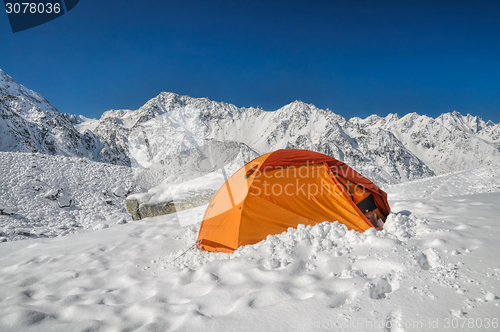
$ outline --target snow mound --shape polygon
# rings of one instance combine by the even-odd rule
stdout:
[[[412,216],[407,216],[400,214],[389,214],[384,230],[379,232],[372,228],[363,233],[352,230],[348,230],[346,226],[337,222],[325,222],[312,226],[299,225],[295,228],[290,227],[287,231],[277,235],[269,235],[267,239],[256,244],[243,246],[237,249],[233,254],[225,253],[216,253],[197,250],[180,251],[172,253],[165,259],[160,259],[163,264],[172,264],[180,268],[196,269],[212,261],[223,259],[233,259],[241,257],[260,260],[262,266],[269,269],[276,269],[283,268],[290,264],[293,260],[302,259],[308,267],[313,267],[317,255],[332,255],[337,257],[351,252],[353,244],[372,244],[376,247],[385,248],[396,245],[415,236],[414,226],[418,223],[426,223],[426,219],[416,219]],[[184,236],[188,243],[195,243],[200,225],[187,228]]]

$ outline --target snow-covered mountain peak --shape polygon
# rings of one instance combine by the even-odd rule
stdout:
[[[400,116],[396,113],[390,113],[385,117],[386,121],[396,121],[400,119]]]
[[[469,132],[474,134],[480,132],[484,128],[488,126],[481,118],[468,114],[464,117],[460,112],[454,111],[450,113],[445,113],[439,116],[436,120],[441,122],[443,126],[452,126],[462,131]],[[490,125],[489,126],[494,125],[494,122],[489,121]]]
[[[431,119],[424,115],[422,116],[415,112],[411,112],[413,113],[409,113],[398,119],[396,117],[392,122],[392,123],[398,123],[399,125],[404,127],[406,129],[413,127],[415,125],[422,125],[423,123],[428,121],[425,121]],[[387,121],[387,125],[391,125],[391,122],[388,122]]]
[[[54,112],[59,113],[59,111],[54,107],[41,95],[27,88],[20,84],[0,69],[0,103],[4,104],[5,106],[27,115],[33,113],[34,118],[42,116],[39,112]]]
[[[286,121],[289,119],[293,122],[300,122],[300,126],[307,124],[310,120],[312,123],[319,122],[325,122],[331,124],[338,124],[342,127],[347,122],[345,118],[329,110],[320,109],[313,104],[309,104],[302,101],[297,100],[286,105],[275,111],[270,113],[275,113],[275,120]]]
[[[308,104],[304,102],[299,100],[296,100],[284,106],[277,110],[277,112],[287,110],[285,111],[300,112],[309,111],[312,109],[317,109],[315,105],[311,104]]]

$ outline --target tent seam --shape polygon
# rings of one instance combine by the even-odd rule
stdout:
[[[240,217],[240,221],[237,225],[237,229],[236,233],[237,237],[237,243],[239,246],[240,240],[240,235],[243,213],[246,200],[248,197],[249,191],[256,177],[256,176],[265,162],[274,152],[270,152],[267,157],[263,160],[256,170],[252,175],[253,177],[248,187],[247,193],[245,197],[240,204],[241,204]],[[243,166],[244,168],[248,163]]]

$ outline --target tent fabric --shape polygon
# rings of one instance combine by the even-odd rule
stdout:
[[[269,235],[279,234],[291,227],[296,227],[300,224],[313,225],[326,221],[337,221],[344,224],[350,229],[362,232],[373,226],[355,204],[359,197],[372,195],[379,212],[386,217],[391,212],[387,200],[387,195],[369,180],[362,176],[344,163],[326,155],[306,150],[290,149],[282,149],[263,155],[251,161],[237,171],[225,182],[212,199],[205,213],[198,236],[199,249],[220,252],[232,252],[242,245],[252,244],[262,241]],[[355,191],[363,189],[363,194],[356,199],[351,193],[354,185]]]

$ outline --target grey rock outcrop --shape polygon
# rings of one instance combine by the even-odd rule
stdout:
[[[194,192],[189,195],[180,199],[173,199],[162,202],[150,203],[152,202],[142,202],[138,199],[134,198],[130,198],[126,200],[126,208],[134,220],[140,220],[144,218],[170,214],[203,205],[209,203],[216,191],[211,190],[203,190],[199,192]]]
[[[1,207],[0,205],[0,215],[12,215],[14,214],[14,210],[10,207]]]

